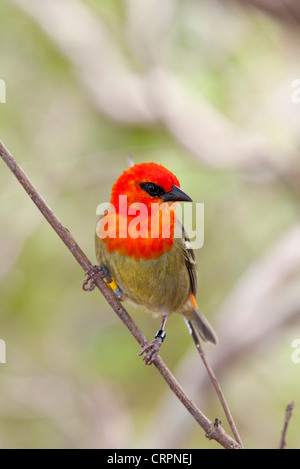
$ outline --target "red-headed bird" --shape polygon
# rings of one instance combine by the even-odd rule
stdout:
[[[173,313],[183,315],[190,330],[196,330],[202,340],[217,344],[217,338],[212,328],[199,310],[195,299],[197,288],[197,273],[194,252],[182,226],[176,218],[174,203],[182,201],[192,202],[191,198],[180,189],[179,181],[167,168],[155,163],[143,163],[134,165],[120,176],[112,188],[111,207],[98,221],[95,240],[96,258],[107,282],[121,300],[128,298],[136,304],[145,306],[150,311],[162,314],[161,327],[152,342],[143,347],[139,354],[145,353],[144,359],[146,364],[152,364],[166,335],[165,330],[166,319]],[[150,208],[155,202],[160,209],[155,219],[157,224],[154,232],[154,214]],[[131,209],[124,209],[124,196],[127,196],[127,204]],[[174,236],[177,229],[182,233],[180,237]],[[137,220],[137,209],[139,214]]]

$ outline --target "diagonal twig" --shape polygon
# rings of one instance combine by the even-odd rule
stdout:
[[[232,430],[234,437],[241,447],[243,447],[242,441],[233,418],[231,412],[219,383],[213,370],[209,363],[205,354],[203,348],[192,324],[192,323],[188,322],[189,330],[190,328],[190,333],[193,339],[197,349],[206,369],[215,389],[220,401],[226,416],[229,424]]]
[[[16,161],[0,140],[0,155],[42,214],[58,235],[83,269],[87,271],[92,265],[90,261],[81,249],[67,228],[65,228],[39,193]],[[241,449],[240,445],[230,437],[220,425],[216,425],[207,418],[197,407],[185,393],[182,388],[163,361],[159,355],[155,360],[154,364],[172,391],[204,431],[207,438],[213,439],[226,449]],[[137,341],[142,347],[147,344],[147,340],[115,295],[100,277],[94,280],[97,287],[115,312]]]
[[[289,423],[292,416],[292,412],[294,408],[294,402],[292,401],[286,408],[285,419],[284,426],[282,432],[279,448],[280,449],[284,449],[286,445],[286,436]]]

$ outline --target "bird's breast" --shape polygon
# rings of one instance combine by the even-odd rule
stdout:
[[[182,309],[187,300],[191,289],[189,276],[186,267],[184,259],[180,251],[173,245],[169,251],[165,252],[158,257],[150,259],[139,258],[138,260],[134,257],[122,254],[117,250],[109,251],[105,243],[96,236],[96,250],[97,260],[100,265],[106,265],[118,285],[128,297],[132,301],[137,304],[142,305],[154,312],[160,312],[165,311],[169,313],[175,312]]]

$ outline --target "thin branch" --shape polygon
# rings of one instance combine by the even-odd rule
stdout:
[[[292,416],[292,412],[294,408],[294,402],[292,401],[286,408],[285,420],[280,442],[279,449],[284,449],[286,445],[286,435],[289,423]]]
[[[82,268],[86,271],[92,266],[92,264],[76,242],[67,228],[65,228],[30,181],[16,161],[0,140],[0,155],[9,168],[18,180],[32,200],[75,258]],[[154,364],[170,388],[187,410],[203,429],[207,438],[216,440],[220,445],[227,449],[241,449],[241,446],[230,437],[219,424],[215,425],[204,415],[190,399],[162,360],[159,355],[154,362]],[[147,340],[115,295],[102,279],[98,277],[95,281],[97,287],[103,295],[114,311],[142,347],[147,343]]]
[[[197,335],[192,324],[188,322],[191,334],[197,349],[207,371],[211,380],[216,391],[224,411],[235,438],[239,445],[243,448],[243,444],[240,436],[231,413],[230,409],[227,403],[224,395],[219,383],[213,370],[208,362],[207,358],[204,352],[203,348]]]
[[[267,13],[283,23],[297,27],[299,27],[300,21],[300,11],[299,4],[298,0],[280,0],[276,1],[272,0],[237,0],[237,3],[248,4],[257,8]]]

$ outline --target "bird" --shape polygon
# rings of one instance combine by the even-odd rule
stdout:
[[[201,340],[217,345],[218,339],[213,329],[198,307],[196,300],[198,281],[195,255],[185,229],[176,216],[176,209],[179,202],[192,202],[191,198],[181,189],[177,177],[169,170],[160,164],[152,162],[146,162],[133,165],[122,173],[113,186],[109,208],[99,218],[96,228],[95,239],[96,269],[92,270],[85,281],[84,289],[93,289],[86,286],[98,270],[106,282],[121,301],[129,300],[137,305],[141,305],[154,314],[161,314],[161,325],[153,340],[149,342],[139,351],[139,355],[144,355],[144,360],[147,365],[151,365],[159,353],[161,345],[166,336],[166,322],[170,315],[177,314],[183,316],[191,334],[195,338],[195,332]]]

